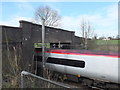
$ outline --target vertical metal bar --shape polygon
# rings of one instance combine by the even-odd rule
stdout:
[[[43,72],[43,77],[45,77],[45,19],[42,19],[42,60]]]
[[[23,73],[21,73],[21,89],[25,88],[24,87],[24,85],[23,82],[24,84],[23,77]]]
[[[59,44],[58,47],[61,48],[61,45],[59,40]]]

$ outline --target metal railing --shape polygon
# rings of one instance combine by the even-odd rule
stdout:
[[[49,80],[44,78],[40,77],[34,74],[24,71],[21,72],[21,88],[65,88],[65,89],[70,89],[72,87],[67,86],[60,83],[58,83],[54,81]],[[24,80],[24,78],[25,76],[29,76],[29,77],[36,78],[36,80],[33,80],[33,82],[30,82],[28,83],[28,80],[27,81],[26,80]],[[35,85],[36,83],[38,86]],[[38,81],[39,81],[39,84]],[[33,83],[34,83],[34,86]],[[28,85],[28,84],[30,84]],[[38,87],[39,86],[39,87]]]

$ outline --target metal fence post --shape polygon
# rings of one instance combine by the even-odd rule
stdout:
[[[31,73],[24,71],[22,71],[21,74],[21,88],[25,88],[24,85],[24,75],[29,75]]]
[[[43,76],[45,79],[45,19],[42,18],[42,59],[43,71]]]
[[[21,72],[21,88],[24,88],[23,84],[24,86],[23,82],[24,84],[23,79],[23,72]]]

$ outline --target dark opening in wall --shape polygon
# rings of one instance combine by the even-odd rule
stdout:
[[[50,43],[50,47],[56,49],[60,48],[61,49],[70,49],[70,43]]]

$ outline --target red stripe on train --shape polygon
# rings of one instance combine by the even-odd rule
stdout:
[[[120,56],[107,55],[102,55],[90,54],[86,54],[74,53],[64,53],[56,52],[52,52],[50,53],[61,54],[71,55],[75,55],[88,56],[100,56],[111,57],[116,58],[120,58]],[[49,53],[49,52],[48,51],[48,53]]]
[[[88,56],[102,56],[107,57],[120,58],[120,56],[118,55],[106,55],[98,54],[94,54],[82,53],[73,53],[63,52],[67,50],[51,50],[53,51],[48,51],[45,53],[49,53],[62,54],[71,55],[75,55]],[[42,53],[42,51],[38,51],[38,53]]]

